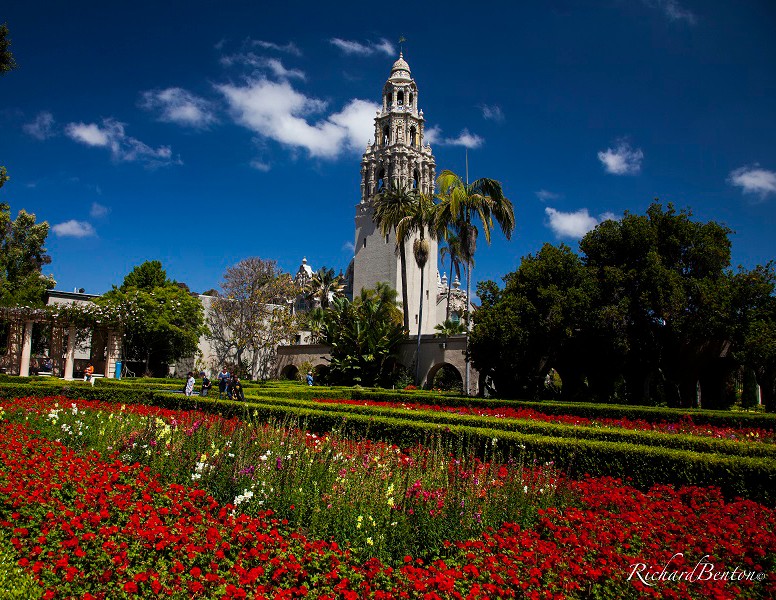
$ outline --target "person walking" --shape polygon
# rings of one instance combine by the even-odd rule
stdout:
[[[192,395],[195,382],[192,371],[187,373],[187,381],[184,390],[185,396],[190,396]]]
[[[218,377],[219,399],[226,391],[226,397],[229,398],[229,395],[227,391],[227,387],[230,379],[230,375],[225,365],[218,374],[217,379]]]
[[[308,386],[313,386],[314,380],[313,382],[313,378],[312,371],[308,371],[306,378],[306,379]]]
[[[212,384],[210,380],[204,371],[200,371],[200,375],[202,378],[202,384],[200,394],[200,396],[205,397],[207,396],[210,388],[211,388]]]

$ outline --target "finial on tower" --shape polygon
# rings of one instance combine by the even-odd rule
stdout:
[[[407,41],[405,37],[402,35],[401,34],[399,39],[400,51],[400,59],[403,53],[403,43]]]

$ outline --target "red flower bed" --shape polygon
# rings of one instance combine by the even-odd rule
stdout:
[[[58,443],[40,438],[23,426],[0,422],[0,526],[9,531],[21,566],[31,571],[46,591],[45,597],[113,598],[123,594],[140,597],[163,596],[218,598],[290,598],[310,595],[321,598],[590,598],[768,598],[776,596],[776,513],[749,500],[726,503],[714,488],[671,488],[659,485],[645,494],[608,477],[571,483],[580,500],[575,508],[544,510],[538,525],[529,530],[510,523],[473,541],[448,544],[444,559],[427,565],[409,556],[392,568],[372,559],[357,565],[337,543],[309,539],[267,513],[252,517],[233,514],[234,506],[220,505],[201,490],[162,483],[145,468],[102,458],[93,452],[80,455]],[[685,575],[682,582],[670,581],[671,573]],[[755,581],[729,581],[744,574]],[[728,580],[713,580],[716,574],[727,574]]]
[[[688,434],[738,441],[754,441],[770,443],[776,443],[776,432],[758,428],[744,428],[718,427],[710,425],[693,423],[691,415],[685,415],[679,422],[651,422],[640,420],[605,418],[590,419],[571,415],[546,415],[534,409],[502,407],[492,408],[457,407],[424,404],[342,399],[322,399],[314,399],[320,403],[386,407],[408,410],[422,410],[500,418],[523,419],[570,425],[620,428],[653,431],[661,433]]]

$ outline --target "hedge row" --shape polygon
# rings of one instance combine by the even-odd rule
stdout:
[[[684,409],[626,405],[583,403],[566,403],[551,401],[534,401],[478,398],[450,395],[438,395],[425,391],[383,390],[348,388],[336,388],[293,386],[267,386],[261,388],[261,395],[266,396],[300,399],[316,398],[362,400],[397,403],[428,404],[450,407],[471,407],[492,408],[503,407],[532,409],[547,415],[565,415],[582,417],[590,419],[604,418],[642,420],[652,423],[665,422],[677,422],[689,416],[695,424],[704,424],[722,427],[741,427],[760,428],[772,431],[776,430],[776,414],[694,409]]]
[[[399,417],[409,420],[470,427],[486,426],[491,429],[519,432],[546,436],[616,442],[679,449],[687,451],[770,458],[776,460],[776,444],[751,443],[685,434],[676,434],[642,430],[580,426],[521,419],[502,418],[424,410],[417,410],[361,405],[323,403],[310,401],[258,396],[251,396],[248,401],[353,414],[362,414],[383,417]]]
[[[441,436],[444,442],[453,446],[471,448],[484,454],[495,446],[502,456],[517,456],[524,452],[542,462],[553,462],[572,476],[592,475],[621,477],[644,489],[656,483],[683,485],[717,485],[729,497],[741,496],[772,506],[776,504],[776,459],[722,455],[610,441],[574,439],[455,424],[429,423],[408,419],[282,404],[271,398],[252,398],[245,403],[209,398],[189,397],[158,391],[147,390],[141,394],[134,390],[117,386],[105,386],[104,390],[89,385],[77,384],[63,387],[57,392],[72,398],[87,398],[128,403],[151,403],[161,406],[186,409],[195,407],[227,416],[237,416],[249,413],[257,418],[301,421],[307,429],[319,432],[335,430],[353,436],[385,440],[404,447],[426,442],[433,436]],[[0,384],[0,397],[51,395],[53,386]]]

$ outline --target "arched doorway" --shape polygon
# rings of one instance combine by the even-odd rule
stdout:
[[[297,380],[298,378],[299,370],[297,366],[292,364],[293,365],[288,365],[281,370],[280,377],[281,379],[290,380]]]
[[[424,388],[428,388],[462,393],[463,389],[463,378],[459,370],[453,365],[449,363],[442,363],[432,366],[425,380]]]

